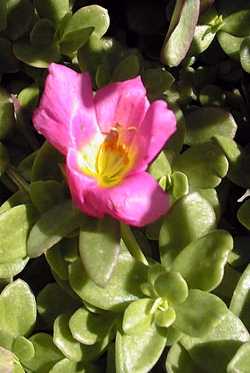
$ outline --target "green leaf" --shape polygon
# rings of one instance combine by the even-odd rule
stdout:
[[[1,347],[0,348],[0,370],[5,373],[24,373],[24,371],[21,365],[15,355],[10,351]]]
[[[60,242],[53,246],[52,250],[49,250],[45,253],[46,259],[50,267],[57,276],[62,280],[67,280],[68,278],[68,264],[65,260],[63,254],[63,240],[60,241]]]
[[[4,263],[11,262],[23,258],[27,256],[26,249],[26,244],[28,233],[32,224],[33,224],[35,215],[34,210],[31,206],[27,205],[19,205],[8,210],[0,215],[0,263]]]
[[[32,45],[40,47],[46,47],[50,45],[53,41],[54,36],[55,32],[55,28],[53,24],[50,20],[46,19],[39,19],[35,24],[31,31],[30,36],[30,41]]]
[[[194,338],[185,336],[181,339],[181,343],[188,352],[191,357],[196,364],[207,373],[216,372],[226,372],[228,364],[233,357],[240,346],[245,342],[249,341],[249,334],[243,323],[234,315],[229,310],[216,326],[210,330],[210,332],[201,338]]]
[[[33,110],[37,105],[39,97],[39,88],[37,85],[33,84],[29,86],[22,89],[18,95],[18,100],[22,108],[29,110]],[[28,160],[30,156],[31,158],[32,160],[36,154],[32,153],[28,156]]]
[[[174,327],[178,329],[184,333],[188,335],[196,337],[200,337],[205,335],[216,326],[225,315],[227,311],[226,305],[216,296],[203,291],[197,290],[190,290],[187,298],[184,303],[179,305],[175,304],[176,319],[174,325]]]
[[[103,63],[110,71],[114,68],[124,55],[124,52],[119,42],[112,38],[102,37],[101,39],[97,34],[92,33],[87,43],[81,48],[78,51],[77,58],[78,56],[78,61],[81,71],[89,71],[94,76],[99,66]]]
[[[0,264],[0,279],[4,279],[11,278],[15,276],[21,272],[25,267],[28,262],[29,258],[24,258],[26,259],[19,259],[9,262]]]
[[[215,144],[208,142],[209,143],[198,144],[192,146],[177,157],[173,165],[173,170],[183,172],[188,178],[190,185],[194,188],[204,188],[202,189],[213,188],[218,186],[222,178],[227,174],[228,168],[228,163],[227,159],[220,148]]]
[[[229,253],[233,248],[233,241],[231,236],[228,232],[221,230],[215,230],[193,242],[192,242],[181,251],[174,261],[171,268],[172,270],[180,273],[188,283],[189,288],[211,291],[219,285],[222,280],[224,273],[224,268],[227,262]]]
[[[150,166],[149,169],[150,174],[157,180],[159,180],[162,176],[166,176],[170,174],[171,172],[171,167],[169,162],[164,152],[165,151],[162,151],[153,162]]]
[[[247,73],[250,73],[250,37],[246,37],[243,41],[241,45],[240,52],[240,59],[242,67]]]
[[[32,174],[31,181],[47,180],[54,179],[60,181],[62,180],[62,173],[59,167],[60,164],[63,164],[64,160],[62,155],[54,148],[49,143],[45,142],[44,143],[36,154],[33,164],[32,169]]]
[[[234,291],[229,308],[235,315],[239,317],[247,328],[250,329],[250,265],[248,265],[241,276],[239,281]]]
[[[52,369],[48,372],[51,373],[66,373],[64,372],[71,373],[101,373],[101,372],[97,366],[92,366],[74,362],[74,361],[65,358],[54,365]]]
[[[133,336],[124,334],[117,332],[116,341],[116,373],[145,373],[150,371],[160,357],[165,346],[166,340],[165,336],[161,335],[159,331],[153,323],[149,327],[139,334]]]
[[[250,9],[245,9],[247,10],[241,10],[237,12],[231,14],[223,19],[223,26],[220,28],[224,31],[237,36],[245,36],[249,35],[250,31]]]
[[[146,88],[148,97],[152,100],[160,98],[163,94],[167,90],[171,87],[175,79],[174,78],[172,74],[167,71],[163,68],[151,68],[145,70],[142,75],[143,82]]]
[[[85,217],[80,211],[74,208],[70,200],[66,200],[66,201],[53,207],[42,215],[41,217],[32,228],[29,235],[27,243],[27,253],[29,257],[36,257],[47,251],[64,237],[73,231],[80,226],[80,224],[84,221]]]
[[[235,36],[230,34],[223,31],[221,31],[217,34],[217,38],[220,45],[223,50],[227,55],[233,59],[238,61],[240,57],[240,51],[241,45],[244,39],[245,38]]]
[[[33,204],[39,211],[39,212],[43,213],[47,211],[52,207],[60,203],[62,203],[66,196],[65,189],[63,184],[53,180],[48,180],[46,181],[38,181],[30,183],[30,192],[31,200]]]
[[[10,100],[8,96],[5,98],[1,98],[0,96],[0,140],[2,140],[6,138],[9,134],[13,128],[15,123],[14,111],[14,107]],[[5,93],[6,92],[1,89],[0,90],[0,95]],[[0,49],[1,47],[1,37],[0,39]],[[1,69],[1,59],[0,61],[0,71]]]
[[[181,250],[191,242],[208,233],[210,230],[215,228],[216,221],[216,217],[213,209],[207,200],[202,197],[199,193],[195,192],[182,197],[174,204],[168,214],[165,218],[161,227],[159,241],[161,259],[164,266],[169,267]]]
[[[28,196],[27,192],[20,190],[19,190],[13,194],[12,195],[9,199],[4,202],[0,207],[0,214],[9,210],[13,207],[24,204],[26,205],[30,203],[29,194]]]
[[[169,104],[169,108],[173,111],[176,117],[177,123],[177,129],[175,133],[171,136],[170,140],[168,140],[166,149],[164,151],[167,158],[171,165],[176,156],[182,149],[184,141],[186,129],[185,120],[182,110],[180,109],[178,105],[171,103],[173,104]]]
[[[93,34],[99,38],[100,38],[107,32],[110,22],[108,12],[106,9],[98,5],[90,5],[83,7],[76,11],[73,15],[66,27],[66,33],[71,32],[78,28],[82,27],[84,25],[85,28],[94,27]]]
[[[61,314],[62,310],[66,313],[72,313],[76,308],[80,306],[80,300],[72,297],[67,293],[59,286],[55,283],[50,283],[43,288],[38,295],[37,300],[37,306],[38,312],[41,317],[45,322],[48,327],[53,328],[53,323],[57,316]]]
[[[228,178],[234,183],[244,188],[250,187],[250,144],[246,145],[243,149],[234,141],[232,139],[226,138],[223,136],[215,136],[215,140],[223,150],[229,162],[229,167]]]
[[[1,329],[6,331],[10,334],[15,337],[19,336],[26,335],[30,332],[35,323],[36,319],[36,304],[34,296],[31,291],[28,285],[22,280],[19,279],[5,287],[1,294],[0,307],[3,311],[3,316],[0,321]]]
[[[204,373],[204,371],[199,368],[194,362],[189,355],[187,351],[183,348],[181,344],[177,343],[176,342],[171,348],[168,353],[166,361],[166,369],[167,373]]]
[[[174,323],[176,316],[176,314],[173,308],[171,307],[164,311],[158,310],[157,311],[155,317],[155,321],[157,325],[157,326],[161,327],[168,328]]]
[[[74,291],[85,301],[96,307],[107,310],[111,310],[118,312],[122,310],[127,306],[128,302],[138,299],[141,295],[140,285],[144,282],[146,282],[147,272],[147,267],[141,263],[136,261],[126,252],[121,252],[119,256],[117,264],[110,280],[105,288],[97,286],[92,280],[88,278],[80,260],[76,261],[69,266],[69,278],[70,284]]]
[[[22,336],[20,336],[15,339],[12,349],[15,354],[21,361],[26,360],[30,360],[34,357],[35,353],[34,347],[31,341]]]
[[[213,136],[218,135],[230,138],[234,138],[237,128],[237,126],[232,115],[228,112],[223,109],[219,108],[207,107],[203,107],[195,110],[190,113],[186,116],[186,129],[187,129],[185,141],[188,145],[191,145],[203,143],[209,141]]]
[[[36,9],[38,13],[41,18],[47,18],[54,22],[59,22],[69,11],[69,0],[34,0],[34,4]]]
[[[161,55],[161,59],[163,63],[168,65],[171,67],[178,66],[185,57],[191,44],[194,34],[196,25],[198,20],[199,12],[199,1],[195,0],[188,0],[182,3],[179,17],[178,22],[174,29],[171,33],[167,35],[162,48]],[[178,45],[178,48],[175,47]]]
[[[82,360],[82,352],[80,343],[73,338],[68,325],[69,321],[69,317],[67,315],[63,314],[56,318],[54,325],[53,341],[58,348],[65,356],[71,360],[78,362]]]
[[[237,217],[241,224],[249,230],[250,230],[250,199],[246,199],[240,207],[237,213]]]
[[[154,288],[160,297],[165,299],[171,304],[183,303],[187,297],[188,295],[188,289],[187,285],[185,281],[182,277],[180,273],[175,272],[171,271],[172,272],[167,272],[162,274],[157,277],[154,283]]]
[[[24,362],[25,367],[26,367],[33,372],[40,373],[44,373],[49,371],[49,369],[53,367],[55,363],[63,358],[62,354],[53,343],[53,340],[51,336],[45,333],[38,333],[33,335],[30,339],[30,342],[34,345],[35,354],[33,358]]]
[[[6,0],[7,6],[7,27],[6,32],[10,39],[15,40],[19,39],[22,36],[28,31],[32,21],[34,14],[34,10],[32,2],[29,0]]]
[[[71,317],[69,321],[69,327],[71,332],[74,339],[85,345],[94,345],[98,341],[105,338],[105,337],[110,331],[114,323],[115,319],[114,315],[111,313],[93,313],[84,308],[79,308]]]
[[[75,30],[64,34],[61,40],[60,41],[60,47],[61,53],[66,55],[70,55],[77,50],[83,46],[88,40],[94,29],[94,27],[90,27],[86,28],[85,26],[83,27]]]
[[[133,78],[139,74],[140,69],[140,65],[138,56],[135,54],[130,54],[130,55],[126,57],[118,64],[114,70],[112,77],[112,81],[122,81],[127,80]]]
[[[125,334],[132,335],[140,334],[149,327],[152,321],[153,315],[150,311],[153,305],[153,301],[148,298],[143,298],[145,299],[140,299],[129,304],[124,313],[122,327]]]
[[[203,25],[198,24],[195,28],[194,36],[192,42],[188,55],[193,56],[199,55],[199,54],[203,52],[209,47],[213,40],[216,34],[216,28],[214,28],[210,25],[202,24]]]
[[[82,226],[80,230],[79,245],[80,256],[85,269],[88,275],[97,285],[105,287],[111,277],[116,265],[118,259],[120,248],[120,227],[119,222],[109,217],[105,217],[99,220],[89,218],[87,224]]]
[[[50,63],[59,61],[61,56],[59,50],[58,44],[51,44],[46,46],[46,48],[41,48],[40,46],[36,46],[32,45],[25,41],[20,40],[14,43],[13,48],[13,52],[17,59],[23,62],[28,65],[38,68],[47,68]]]
[[[175,202],[180,198],[188,194],[189,192],[189,184],[187,176],[182,172],[178,171],[174,171],[170,177],[170,185],[166,187],[168,191],[171,195],[173,200],[173,202]]]
[[[250,361],[250,342],[243,344],[238,350],[233,358],[230,362],[227,367],[227,373],[248,373],[249,369]]]

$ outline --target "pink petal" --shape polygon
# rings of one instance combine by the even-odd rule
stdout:
[[[164,192],[152,176],[145,172],[141,172],[130,176],[126,178],[117,186],[107,190],[107,194],[106,201],[110,215],[111,215],[117,219],[122,221],[127,224],[140,227],[151,223],[159,218],[169,210],[170,204],[168,195]]]
[[[75,206],[85,213],[91,216],[98,218],[102,218],[104,215],[106,210],[106,206],[102,201],[102,195],[99,190],[100,189],[97,184],[95,179],[83,174],[79,169],[77,162],[77,152],[74,148],[70,148],[67,155],[66,164],[66,172],[69,186],[72,197],[73,202]]]
[[[70,149],[67,156],[67,175],[72,198],[76,206],[84,212],[95,217],[100,218],[107,214],[127,224],[138,226],[143,226],[154,221],[167,212],[169,208],[169,200],[168,195],[164,192],[153,178],[148,174],[143,172],[131,176],[124,179],[121,184],[112,188],[102,188],[97,185],[95,179],[82,174],[77,165],[77,153],[74,149]]]
[[[61,65],[52,63],[49,67],[49,73],[46,80],[44,92],[40,102],[39,107],[34,111],[33,118],[34,125],[38,132],[44,135],[47,140],[63,154],[67,154],[67,149],[70,143],[69,127],[73,122],[77,132],[77,127],[81,125],[91,126],[96,128],[96,122],[90,77],[87,73],[82,74],[78,73],[71,69]]]
[[[136,163],[134,170],[136,172],[140,170],[145,170],[150,162],[154,159],[164,146],[167,141],[172,135],[176,130],[176,119],[174,114],[167,106],[166,102],[162,100],[157,100],[152,103],[149,108],[141,125],[136,134],[134,138],[134,146],[140,149],[139,156]]]
[[[142,121],[149,105],[149,103],[146,97],[146,91],[144,86],[140,77],[121,82],[112,83],[98,90],[94,98],[97,120],[102,132],[107,133],[110,131],[113,126],[118,124],[123,127],[138,127]]]

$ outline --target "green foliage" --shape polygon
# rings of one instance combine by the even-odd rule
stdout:
[[[106,9],[92,1],[75,0],[0,0],[0,290],[0,371],[18,373],[139,373],[156,372],[179,373],[249,373],[249,357],[250,303],[249,299],[250,161],[249,112],[250,90],[249,76],[250,68],[250,0],[180,0],[176,1],[130,0],[118,5],[106,0]],[[141,76],[149,102],[163,99],[176,115],[177,130],[145,171],[150,173],[168,196],[170,208],[167,214],[146,227],[135,228],[110,218],[96,219],[84,214],[71,203],[64,157],[33,130],[32,117],[43,92],[48,67],[53,61],[90,74],[94,92],[107,84]]]

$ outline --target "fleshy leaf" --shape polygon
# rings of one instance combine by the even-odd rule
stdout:
[[[69,11],[69,0],[34,0],[34,4],[38,13],[41,18],[47,18],[53,21],[53,22],[57,22],[63,18]]]
[[[199,108],[193,111],[186,116],[186,135],[185,142],[190,145],[198,144],[206,142],[210,140],[213,136],[218,135],[230,138],[234,138],[237,128],[237,126],[233,117],[230,113],[221,108],[209,107],[202,107],[204,108]]]
[[[184,247],[194,240],[208,233],[210,230],[215,228],[216,218],[214,211],[210,204],[198,193],[192,193],[183,197],[176,202],[165,218],[161,227],[159,240],[161,259],[164,266],[169,267],[175,258]]]
[[[124,313],[122,327],[125,334],[132,335],[140,334],[141,333],[148,328],[152,320],[153,315],[150,313],[153,302],[150,298],[146,298],[144,299],[140,299],[131,303],[126,309]]]
[[[239,220],[241,224],[249,230],[250,230],[250,199],[245,200],[243,203],[240,207],[237,213],[238,220]]]
[[[70,331],[68,324],[69,320],[69,316],[63,314],[59,316],[58,316],[54,323],[54,329],[53,340],[55,344],[62,352],[65,356],[71,360],[78,362],[81,361],[82,357],[82,352],[80,343],[73,338]]]
[[[171,33],[167,35],[162,48],[161,55],[161,59],[164,64],[171,66],[177,66],[183,60],[187,53],[192,41],[194,35],[195,29],[198,19],[199,13],[199,9],[200,1],[194,0],[188,0],[183,3],[182,0],[176,4],[176,7],[180,7],[180,13],[177,24],[174,29]],[[178,45],[178,48],[175,47]]]
[[[250,266],[249,264],[241,276],[239,281],[234,291],[233,296],[231,300],[230,306],[230,310],[237,316],[241,319],[245,326],[249,329],[250,327]]]
[[[167,373],[204,373],[204,371],[197,366],[188,353],[183,347],[180,343],[175,343],[171,348],[168,353],[166,361],[166,369]]]
[[[31,330],[35,323],[36,319],[36,304],[34,296],[31,291],[28,285],[22,280],[19,279],[5,287],[1,294],[0,307],[4,310],[3,315],[0,321],[1,328],[9,333],[14,336],[27,335]],[[12,307],[14,303],[15,307]]]
[[[171,303],[171,304],[182,303],[184,302],[188,295],[188,288],[186,283],[180,273],[175,272],[171,271],[172,272],[168,272],[164,273],[157,277],[154,283],[154,288],[160,297],[165,299]]]
[[[176,319],[174,325],[176,328],[188,335],[196,337],[200,337],[203,336],[215,327],[225,315],[227,311],[227,307],[222,301],[222,300],[214,295],[198,290],[190,290],[187,298],[185,302],[179,305],[175,305]]]
[[[35,211],[31,206],[27,205],[19,205],[8,210],[0,215],[0,263],[5,263],[13,261],[27,257],[26,247],[26,243],[29,230],[34,221],[35,215]]]
[[[80,260],[76,261],[69,266],[69,281],[74,291],[85,301],[96,307],[107,310],[119,311],[124,309],[128,303],[137,299],[141,296],[140,285],[144,282],[146,282],[147,276],[147,267],[141,263],[135,261],[127,252],[122,252],[119,256],[118,261],[112,276],[106,287],[104,288],[98,286],[88,278],[86,272],[85,272]]]
[[[174,271],[180,272],[184,279],[187,281],[189,288],[198,289],[208,291],[210,291],[217,287],[222,280],[224,273],[224,268],[227,262],[229,252],[233,249],[233,242],[232,238],[228,232],[221,230],[215,230],[191,243],[183,249],[173,262],[171,269]]]
[[[145,373],[150,371],[155,364],[159,358],[165,346],[166,340],[165,336],[161,335],[160,333],[154,324],[153,324],[139,334],[132,336],[124,334],[117,332],[116,341],[116,372],[119,373]]]
[[[207,373],[216,372],[226,372],[228,364],[240,346],[245,342],[249,341],[249,334],[242,321],[229,311],[225,315],[216,326],[215,328],[212,328],[208,334],[201,338],[194,338],[186,336],[181,339],[181,343],[187,351],[196,364]]]
[[[53,367],[55,363],[62,359],[63,357],[62,353],[57,348],[54,344],[52,338],[49,334],[43,333],[38,333],[31,336],[30,340],[34,347],[35,353],[33,358],[24,362],[25,367],[26,367],[32,371],[38,373],[43,373]]]
[[[80,300],[76,299],[72,297],[67,293],[56,283],[50,283],[43,288],[38,295],[37,300],[37,306],[38,312],[40,316],[45,322],[48,327],[52,328],[54,320],[61,314],[62,308],[65,313],[71,313],[80,306]]]
[[[246,373],[249,371],[250,359],[250,342],[243,344],[238,350],[233,358],[230,362],[227,367],[227,373],[233,373],[237,372],[242,373]]]
[[[227,159],[220,148],[215,144],[209,142],[207,143],[194,145],[185,151],[176,158],[173,166],[173,170],[183,172],[187,176],[190,184],[194,188],[212,188],[216,187],[220,183],[222,178],[227,174],[228,168],[228,163]]]
[[[88,275],[97,285],[105,287],[105,286],[110,279],[115,268],[118,259],[120,248],[120,227],[118,222],[109,217],[105,217],[99,220],[89,218],[87,223],[80,228],[79,248],[81,260]]]
[[[85,345],[93,345],[98,341],[104,338],[109,332],[114,322],[115,318],[112,313],[93,313],[82,307],[83,308],[78,308],[76,312],[72,315],[69,321],[69,327],[74,339]]]
[[[27,253],[29,257],[36,257],[40,255],[46,251],[58,242],[65,236],[73,231],[80,226],[84,219],[84,215],[74,208],[71,201],[66,200],[66,201],[57,205],[46,212],[42,216],[32,228],[29,235],[27,243]]]

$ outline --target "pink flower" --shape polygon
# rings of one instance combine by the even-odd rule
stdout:
[[[140,77],[121,82],[110,84],[100,89],[93,95],[89,73],[78,73],[73,70],[61,65],[51,64],[44,91],[39,106],[35,111],[33,117],[34,126],[53,146],[66,156],[66,172],[69,186],[74,204],[85,213],[101,219],[106,213],[123,222],[136,226],[141,226],[151,223],[169,210],[169,197],[160,187],[153,177],[146,172],[147,167],[159,152],[176,129],[176,121],[173,113],[161,99],[150,104],[146,96],[146,92]]]

